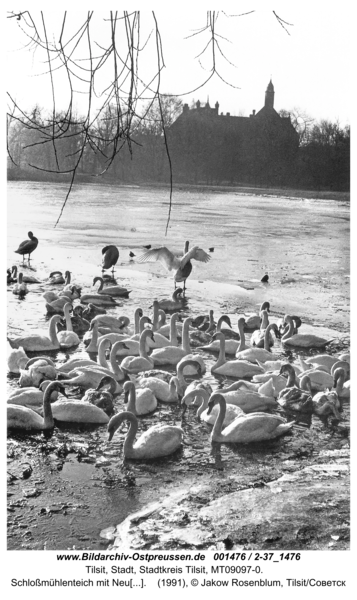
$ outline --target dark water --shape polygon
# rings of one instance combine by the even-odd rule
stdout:
[[[116,281],[132,290],[130,299],[122,302],[123,306],[107,313],[132,317],[139,304],[147,314],[154,298],[168,298],[173,290],[172,280],[158,264],[139,265],[129,259],[129,249],[139,255],[143,244],[166,245],[173,250],[181,251],[185,239],[206,249],[215,247],[210,264],[196,264],[188,285],[188,314],[195,316],[214,308],[216,318],[225,311],[231,315],[235,328],[239,312],[254,312],[262,301],[271,300],[274,320],[290,308],[302,316],[305,328],[345,342],[348,325],[349,205],[330,201],[259,197],[227,193],[178,191],[175,195],[169,236],[164,237],[168,205],[168,190],[96,185],[82,185],[75,188],[57,228],[53,228],[67,189],[65,185],[18,182],[8,184],[8,266],[21,263],[21,257],[12,252],[31,229],[40,241],[32,260],[33,273],[44,282],[30,287],[30,292],[23,301],[8,291],[8,320],[10,337],[36,329],[45,330],[48,322],[42,293],[49,288],[46,279],[52,270],[71,270],[74,281],[83,286],[83,293],[90,291],[93,277],[100,274],[101,247],[114,242],[121,249]],[[121,467],[122,434],[117,433],[113,443],[106,444],[106,427],[88,429],[59,427],[48,440],[42,436],[12,436],[9,442],[9,499],[10,505],[9,548],[101,548],[99,533],[102,529],[118,523],[145,503],[207,476],[222,477],[208,441],[208,428],[195,420],[192,410],[184,422],[185,444],[181,452],[151,464],[132,464],[128,470]],[[292,436],[243,452],[246,461],[255,454],[268,457],[303,438],[305,444],[329,445],[331,433],[315,418],[309,430],[295,430]],[[163,406],[158,417],[169,423],[181,423],[180,408]],[[236,469],[236,449],[222,448],[224,468],[228,474]],[[28,480],[22,479],[22,472],[28,462],[34,471]],[[142,420],[142,427],[146,428],[158,421],[156,415]],[[61,351],[50,354],[57,360],[64,361],[67,355]],[[204,354],[208,373],[213,362],[213,355]],[[269,286],[259,282],[266,271],[270,274]],[[17,386],[16,378],[8,377],[9,388]],[[204,378],[218,386],[215,378],[207,374]],[[82,343],[72,354],[85,351]],[[283,353],[279,346],[273,352]],[[40,495],[31,495],[34,488]]]

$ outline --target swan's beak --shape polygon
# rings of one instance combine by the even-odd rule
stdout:
[[[113,437],[114,433],[114,430],[109,430],[108,433],[108,441],[111,441]]]
[[[207,414],[209,415],[212,411],[214,405],[213,401],[211,404],[211,401],[208,405]]]

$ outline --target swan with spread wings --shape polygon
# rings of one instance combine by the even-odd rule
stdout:
[[[167,247],[162,247],[150,249],[146,252],[139,256],[137,262],[143,263],[146,262],[154,262],[159,260],[168,271],[175,271],[174,277],[175,289],[177,283],[182,282],[184,283],[184,294],[185,292],[186,280],[190,274],[192,269],[191,259],[206,263],[212,258],[202,249],[197,246],[193,246],[190,251],[188,248],[190,243],[186,241],[183,256],[174,255]]]

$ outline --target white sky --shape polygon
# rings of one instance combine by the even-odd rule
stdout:
[[[256,9],[254,14],[229,19],[221,12],[216,31],[230,41],[221,40],[221,48],[233,66],[218,57],[218,68],[221,75],[239,90],[226,85],[216,76],[203,88],[184,97],[189,104],[193,98],[205,102],[208,96],[212,107],[218,99],[221,112],[249,115],[253,108],[258,110],[263,106],[265,90],[271,76],[275,87],[275,109],[298,107],[316,119],[339,120],[342,126],[350,122],[351,81],[349,73],[353,68],[350,27],[353,18],[352,3],[346,1],[338,2],[267,2],[262,3],[250,1],[218,4],[228,14],[237,14]],[[210,62],[209,50],[199,61],[194,57],[202,51],[208,39],[207,34],[187,39],[183,39],[206,22],[206,9],[202,3],[195,3],[194,11],[188,8],[189,3],[181,3],[153,5],[161,31],[166,68],[162,75],[161,91],[180,94],[195,88],[208,77]],[[12,19],[6,22],[7,73],[6,89],[27,110],[37,103],[46,109],[51,107],[51,88],[48,76],[37,76],[46,70],[40,53],[23,49],[24,38],[16,20]],[[92,28],[94,38],[101,43],[106,38],[108,25],[104,22],[106,3],[101,3]],[[63,13],[44,8],[44,13],[48,27],[48,34],[58,39]],[[152,37],[143,56],[141,77],[148,82],[155,69],[156,62],[150,48]],[[64,108],[68,97],[68,87],[65,79],[56,75],[55,92],[57,107]],[[67,17],[68,31],[86,15],[86,6],[81,13],[76,3],[76,12],[69,11]],[[147,8],[142,11],[142,36],[153,28],[151,12]],[[272,8],[286,21],[293,24],[288,35],[272,15]],[[79,113],[86,111],[85,95],[77,93],[75,102]],[[107,84],[108,71],[103,71],[102,88]],[[40,23],[39,12],[33,12]],[[96,9],[97,3],[90,7]]]

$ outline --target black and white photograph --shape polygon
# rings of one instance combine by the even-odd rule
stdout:
[[[121,564],[122,571],[95,562],[99,556],[201,555],[232,564],[261,565],[254,573],[220,575],[203,565],[184,569],[178,560],[169,564],[177,570],[157,585],[183,587],[237,585],[248,579],[273,586],[261,560],[290,561],[292,572],[303,554],[340,552],[342,562],[350,549],[350,141],[352,55],[350,45],[351,3],[266,3],[244,1],[209,10],[202,4],[116,9],[78,7],[68,10],[52,5],[6,12],[7,310],[7,551],[68,553],[90,558],[100,571],[78,570],[78,579],[96,582],[96,578],[130,581],[119,585],[143,587],[157,561],[144,567]],[[286,592],[298,580],[280,578]],[[340,579],[326,569],[323,580]]]

